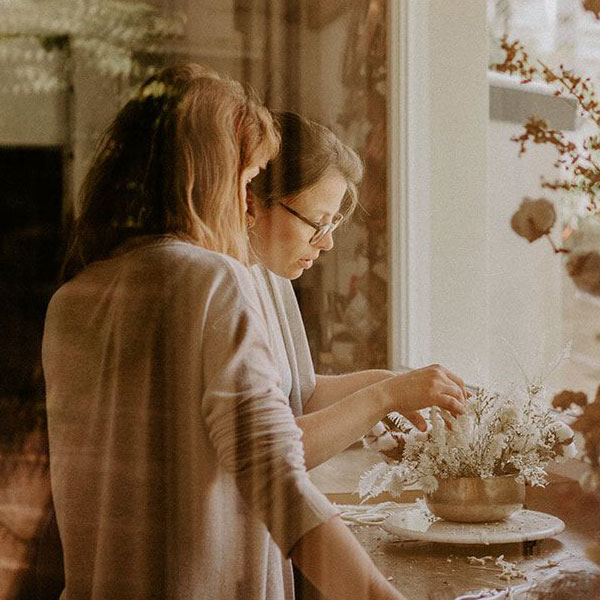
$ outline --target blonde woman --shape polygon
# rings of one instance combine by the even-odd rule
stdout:
[[[323,495],[311,484],[305,469],[301,437],[275,367],[260,306],[247,267],[246,186],[278,149],[278,137],[269,113],[236,84],[193,64],[168,69],[150,80],[118,114],[101,145],[83,188],[82,207],[65,265],[65,281],[48,306],[43,346],[43,364],[46,377],[52,484],[58,524],[64,549],[66,582],[62,600],[241,600],[293,598],[289,555],[328,598],[395,600],[402,598],[379,573]]]
[[[253,272],[263,299],[271,314],[268,320],[271,338],[285,390],[303,435],[307,468],[313,468],[359,439],[390,412],[399,411],[419,427],[424,428],[426,423],[418,410],[434,405],[443,407],[456,414],[462,412],[466,392],[462,380],[442,366],[434,365],[399,375],[387,370],[368,370],[337,376],[315,375],[301,318],[289,280],[298,278],[320,255],[334,247],[333,234],[339,225],[352,214],[357,202],[357,186],[362,176],[362,165],[356,153],[342,142],[328,129],[295,113],[274,111],[274,115],[281,133],[281,151],[252,182],[249,200],[249,231],[255,264]]]

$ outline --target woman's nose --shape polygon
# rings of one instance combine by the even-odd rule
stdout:
[[[323,251],[328,251],[332,249],[334,245],[333,232],[329,231],[316,245],[316,247]]]

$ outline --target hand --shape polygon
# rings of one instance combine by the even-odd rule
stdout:
[[[466,390],[463,380],[441,365],[435,364],[419,369],[397,375],[383,381],[380,385],[384,387],[386,395],[385,399],[388,412],[397,411],[406,417],[418,428],[423,431],[427,428],[426,421],[418,411],[424,408],[435,406],[446,409],[454,416],[464,414],[466,400],[470,395]]]

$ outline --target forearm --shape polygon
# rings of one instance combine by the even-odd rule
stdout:
[[[401,413],[420,429],[425,431],[426,423],[419,410],[433,406],[438,406],[449,411],[455,416],[464,413],[467,394],[462,380],[440,365],[430,366],[397,375],[392,374],[320,410],[316,410],[296,419],[296,423],[302,429],[306,463],[308,468],[312,468],[345,448],[363,435],[390,412],[397,411]],[[378,377],[384,377],[381,371]]]
[[[321,592],[327,599],[362,600],[406,600],[403,596],[392,586],[378,570],[366,552],[339,517],[333,517],[304,535],[295,545],[290,555],[292,560],[303,573]]]
[[[306,469],[312,469],[345,449],[359,439],[390,411],[389,396],[381,386],[373,384],[357,391],[323,409],[296,418],[297,425],[302,429]]]
[[[317,375],[315,390],[304,407],[305,414],[317,411],[327,407],[360,390],[373,384],[393,376],[393,372],[381,369],[373,369],[341,375],[331,376]]]

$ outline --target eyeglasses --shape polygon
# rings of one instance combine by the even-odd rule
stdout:
[[[340,213],[335,214],[331,222],[322,224],[317,223],[305,217],[287,205],[279,202],[277,203],[290,213],[308,225],[315,229],[315,232],[309,240],[309,244],[314,245],[318,244],[327,234],[334,231],[341,224],[344,219],[344,215]]]

